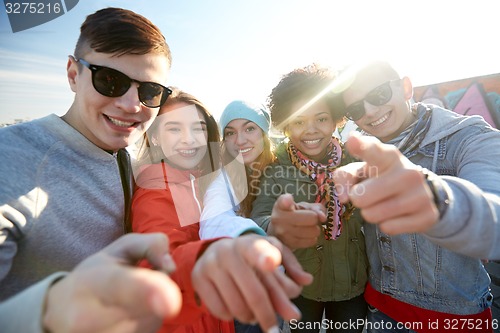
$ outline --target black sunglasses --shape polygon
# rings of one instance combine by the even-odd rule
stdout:
[[[105,96],[110,97],[118,97],[124,95],[129,89],[132,83],[135,82],[139,84],[138,89],[138,96],[141,103],[147,107],[154,108],[162,106],[172,92],[172,90],[160,84],[152,82],[143,82],[129,78],[128,76],[121,72],[114,69],[103,66],[94,65],[89,63],[83,59],[74,59],[92,71],[92,84],[96,91]]]
[[[364,105],[365,101],[375,106],[380,106],[386,104],[392,97],[392,90],[391,83],[401,79],[394,80],[388,81],[370,91],[363,99],[352,104],[345,109],[345,116],[352,121],[356,121],[360,119],[364,116],[366,111]]]

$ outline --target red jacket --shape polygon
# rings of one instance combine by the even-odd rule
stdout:
[[[180,287],[182,293],[183,301],[181,313],[176,318],[166,321],[159,332],[172,333],[210,333],[214,332],[229,333],[234,332],[234,325],[232,321],[221,321],[210,314],[204,306],[197,304],[193,287],[191,281],[191,272],[197,259],[213,240],[199,240],[199,220],[201,212],[201,207],[197,187],[197,182],[191,171],[175,169],[166,163],[148,165],[141,169],[136,180],[137,185],[132,202],[132,228],[134,232],[143,233],[162,232],[168,235],[170,251],[176,264],[177,268],[172,277]]]

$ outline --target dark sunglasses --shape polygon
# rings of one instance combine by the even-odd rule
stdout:
[[[94,65],[89,63],[83,59],[74,59],[92,71],[92,84],[96,91],[105,96],[110,97],[118,97],[124,95],[129,89],[132,83],[135,82],[139,84],[138,89],[138,96],[141,103],[147,107],[154,108],[162,106],[172,92],[172,90],[160,84],[152,82],[143,82],[129,78],[128,76],[121,72],[114,69],[103,66]]]
[[[352,104],[345,109],[345,116],[352,121],[356,121],[360,119],[364,116],[366,111],[364,105],[365,101],[375,106],[380,106],[385,104],[391,100],[392,96],[392,90],[391,83],[401,79],[394,80],[388,81],[370,91],[363,99]]]

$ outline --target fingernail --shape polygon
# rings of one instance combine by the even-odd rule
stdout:
[[[348,202],[348,198],[347,194],[343,194],[343,193],[339,195],[338,194],[338,198],[340,202],[344,204]]]
[[[267,333],[280,333],[278,326],[274,326],[270,328],[267,331]]]
[[[166,255],[165,255],[163,259],[164,268],[168,274],[172,273],[176,270],[176,266],[174,261],[170,255],[168,254]]]
[[[258,259],[257,264],[257,266],[261,269],[268,269],[270,265],[273,265],[272,259],[267,255],[265,254],[261,254]]]
[[[302,314],[301,313],[300,309],[294,304],[292,303],[291,305],[294,311],[298,314],[299,318],[300,318]]]

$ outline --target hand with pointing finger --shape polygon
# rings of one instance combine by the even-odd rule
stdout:
[[[179,313],[182,301],[180,291],[177,285],[166,273],[175,269],[175,265],[168,252],[168,239],[164,234],[127,234],[82,262],[74,269],[50,288],[45,302],[44,327],[49,332],[156,332],[164,319],[173,317]],[[136,261],[146,258],[158,271],[135,267]]]
[[[268,227],[268,234],[276,237],[291,249],[304,248],[313,246],[317,243],[317,239],[321,232],[321,223],[326,222],[326,213],[325,208],[322,204],[302,202],[296,204],[291,194],[284,194],[279,196],[274,205],[272,210],[271,221]]]
[[[361,214],[367,222],[379,225],[381,231],[391,235],[406,233],[424,232],[438,222],[439,213],[434,201],[434,196],[426,181],[422,167],[414,164],[401,154],[395,146],[381,143],[377,138],[357,135],[352,135],[347,141],[345,145],[350,154],[364,162],[353,163],[335,170],[334,179],[339,197],[342,202],[348,201],[361,210]]]
[[[200,299],[212,314],[224,320],[230,320],[234,318],[243,323],[257,322],[265,332],[279,332],[277,324],[276,312],[286,321],[300,318],[300,312],[289,299],[298,297],[302,290],[302,286],[312,283],[312,276],[304,271],[291,251],[273,237],[264,237],[257,235],[246,235],[233,239],[221,239],[211,244],[197,261],[191,275],[194,287]],[[285,266],[286,274],[277,267],[281,265]]]

